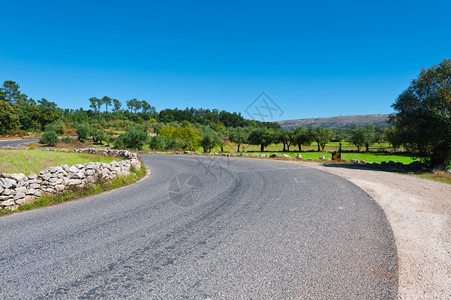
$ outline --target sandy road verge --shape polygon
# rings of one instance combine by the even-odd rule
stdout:
[[[398,252],[399,264],[399,282],[398,299],[451,299],[451,185],[406,175],[388,172],[352,168],[334,165],[327,166],[319,164],[296,162],[340,176],[352,182],[367,192],[383,209],[393,230]]]

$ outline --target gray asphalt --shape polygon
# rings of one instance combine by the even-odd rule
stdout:
[[[143,299],[394,299],[397,292],[397,255],[392,232],[382,210],[365,192],[342,178],[303,166],[274,161],[239,158],[150,155],[143,155],[142,159],[152,172],[150,177],[136,184],[111,192],[55,206],[0,218],[0,299],[31,299],[44,298],[67,299],[120,298]],[[191,185],[178,189],[177,184],[184,178],[191,178]]]
[[[0,140],[0,148],[3,147],[20,147],[22,144],[27,143],[37,142],[40,140],[38,139],[22,139],[18,140]]]

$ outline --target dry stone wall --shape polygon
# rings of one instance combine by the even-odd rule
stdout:
[[[90,162],[83,164],[77,164],[72,166],[62,165],[48,168],[41,171],[38,175],[33,173],[28,176],[21,174],[12,174],[0,173],[0,209],[7,209],[14,210],[23,204],[32,202],[43,195],[48,194],[56,194],[68,189],[76,187],[81,188],[89,186],[99,182],[109,182],[116,178],[130,175],[130,168],[133,167],[137,170],[140,170],[141,164],[136,154],[125,150],[116,150],[88,148],[76,149],[69,152],[106,155],[126,159],[107,163]]]

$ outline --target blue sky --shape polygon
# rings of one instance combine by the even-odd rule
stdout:
[[[451,57],[450,1],[171,1],[1,1],[0,81],[13,80],[19,83],[22,91],[34,99],[45,98],[65,108],[89,107],[89,97],[106,95],[124,101],[132,98],[145,99],[158,109],[194,107],[223,109],[245,113],[245,109],[262,91],[266,92],[283,111],[283,115],[275,119],[286,119],[358,114],[392,113],[391,105],[421,69]]]

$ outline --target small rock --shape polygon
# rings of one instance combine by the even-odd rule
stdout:
[[[37,179],[38,176],[34,173],[31,173],[28,177],[28,179],[33,180]]]
[[[14,199],[11,199],[3,201],[0,202],[0,206],[6,207],[9,206],[16,204],[14,202]]]
[[[17,188],[15,189],[16,193],[25,193],[27,189],[26,187],[19,187],[21,188]]]
[[[25,197],[26,196],[24,192],[20,192],[18,193],[14,196],[14,200],[17,201],[17,200]]]

